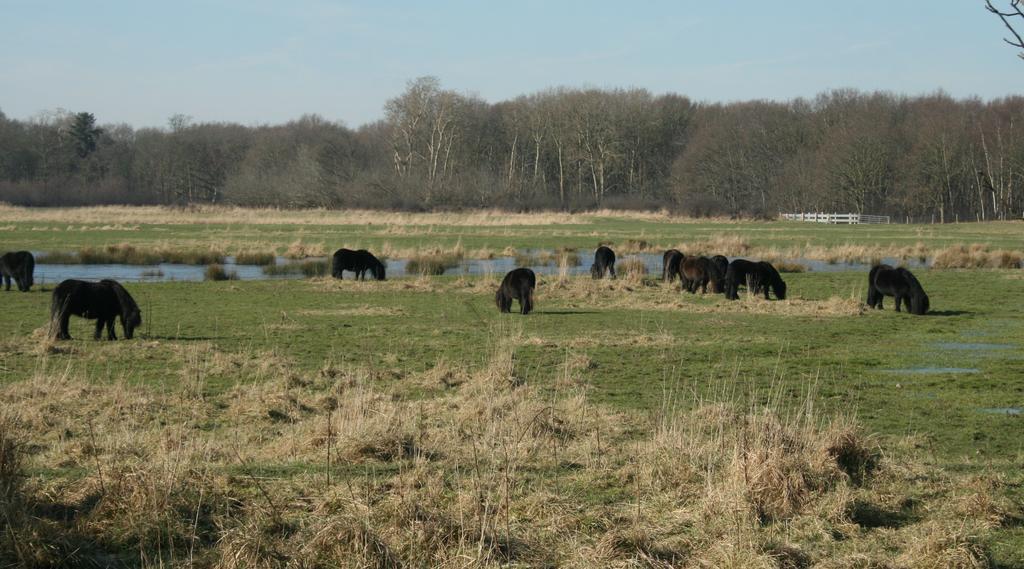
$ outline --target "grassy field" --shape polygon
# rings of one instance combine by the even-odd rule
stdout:
[[[386,566],[857,567],[1024,567],[1022,417],[1004,410],[1024,407],[1024,271],[1008,269],[920,271],[934,312],[922,317],[864,309],[865,275],[856,272],[787,274],[787,301],[690,295],[653,280],[542,279],[532,315],[500,315],[492,305],[496,278],[433,277],[362,283],[330,280],[128,284],[143,310],[144,327],[131,342],[94,342],[88,321],[73,320],[70,343],[46,339],[49,292],[1,293],[5,325],[0,335],[0,496],[7,527],[0,521],[0,561],[36,565],[276,567]],[[257,239],[284,250],[298,239],[327,247],[388,242],[418,247],[533,248],[641,238],[660,245],[712,239],[716,230],[776,247],[988,244],[995,249],[1021,250],[1020,224],[842,228],[773,223],[701,223],[650,216],[534,219],[496,216],[397,216],[381,226],[331,225],[345,215],[321,212],[242,220],[243,211],[186,213],[128,209],[104,219],[101,210],[36,211],[0,209],[4,247],[40,250],[113,244],[224,247]],[[132,228],[103,229],[134,213]],[[423,231],[387,236],[399,226]]]
[[[484,258],[515,249],[594,248],[598,241],[612,243],[618,252],[659,251],[673,247],[724,254],[867,261],[882,257],[910,258],[933,255],[948,247],[978,245],[994,250],[1015,252],[1018,264],[1024,248],[1024,224],[1017,222],[972,223],[939,225],[884,225],[832,226],[795,222],[761,222],[687,219],[658,214],[600,212],[593,214],[512,214],[497,212],[461,214],[416,214],[315,211],[297,212],[219,208],[179,210],[164,208],[125,208],[33,209],[0,207],[0,241],[7,250],[64,251],[85,247],[100,247],[129,243],[138,248],[216,249],[229,254],[263,249],[300,257],[328,255],[339,247],[366,248],[389,257],[410,257],[424,252],[457,250],[469,258]]]

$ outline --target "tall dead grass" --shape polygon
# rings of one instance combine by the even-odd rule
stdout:
[[[994,251],[986,245],[977,243],[969,246],[961,245],[953,246],[937,251],[934,256],[933,267],[940,268],[974,269],[981,268],[997,268],[1001,269],[1012,268],[1018,269],[1024,267],[1024,252],[999,249]]]
[[[862,566],[985,566],[985,533],[1013,518],[1013,504],[1002,501],[999,480],[964,481],[923,465],[913,451],[886,451],[850,417],[818,416],[811,394],[797,410],[783,407],[777,392],[707,401],[671,392],[654,415],[618,411],[590,401],[587,378],[592,368],[583,354],[567,352],[563,379],[550,386],[535,385],[519,354],[531,341],[518,322],[503,320],[486,332],[492,350],[483,365],[466,366],[440,360],[434,368],[397,381],[385,367],[327,363],[317,372],[299,370],[270,353],[224,353],[209,345],[183,347],[183,381],[177,386],[147,387],[134,381],[96,382],[44,358],[33,376],[0,389],[0,565],[109,565],[241,567],[331,566],[354,567],[644,566],[717,567],[727,566],[802,567],[860,558]],[[863,512],[879,512],[914,499],[915,515],[890,522],[882,532]],[[219,395],[204,388],[214,376],[235,384]]]

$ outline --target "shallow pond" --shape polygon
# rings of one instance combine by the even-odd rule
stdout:
[[[1018,416],[1022,414],[1022,408],[1018,407],[999,407],[995,408],[982,408],[978,409],[979,412],[989,414],[1005,415]]]
[[[165,263],[154,265],[98,264],[49,264],[42,262],[36,265],[35,280],[41,283],[52,283],[71,278],[93,280],[108,278],[129,282],[203,281],[206,266]],[[507,256],[490,259],[466,259],[445,271],[445,275],[502,275],[518,266],[516,257]],[[292,279],[304,278],[301,273],[265,275],[262,266],[236,264],[233,257],[228,257],[224,265],[225,271],[237,273],[239,280]],[[804,266],[809,272],[868,272],[870,265],[862,263],[828,263],[824,261],[798,258],[790,261]],[[640,259],[644,264],[649,275],[658,276],[662,271],[662,254],[658,253],[619,255],[617,265],[627,260]],[[408,276],[405,269],[409,259],[393,258],[386,261],[387,277],[394,278]],[[590,260],[588,252],[580,252],[581,264],[567,268],[568,275],[589,275]],[[530,268],[540,275],[556,275],[561,272],[557,264],[530,264]],[[551,251],[528,250],[521,252],[526,257],[537,257]],[[279,256],[275,262],[279,266],[302,261],[291,261]],[[330,261],[323,257],[307,259],[303,261]],[[918,268],[924,265],[919,263],[909,263],[910,268]],[[887,263],[899,263],[894,259],[883,259]]]
[[[979,368],[953,367],[923,366],[894,369],[881,370],[888,373],[906,375],[929,374],[968,374],[981,372]]]

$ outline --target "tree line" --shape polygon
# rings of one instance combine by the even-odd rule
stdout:
[[[311,114],[282,125],[248,126],[229,123],[195,123],[183,115],[172,116],[164,128],[134,128],[126,124],[99,124],[90,112],[53,111],[20,121],[0,114],[0,201],[22,205],[157,204],[227,204],[288,207],[357,207],[412,210],[499,207],[513,209],[665,208],[693,215],[775,216],[779,211],[833,211],[883,214],[939,221],[1020,218],[1024,204],[1024,97],[993,100],[955,99],[943,93],[915,97],[848,90],[829,91],[811,99],[700,104],[678,94],[654,95],[643,89],[552,89],[496,103],[443,88],[435,77],[412,80],[404,92],[384,104],[384,119],[355,129]]]

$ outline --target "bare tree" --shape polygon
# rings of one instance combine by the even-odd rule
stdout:
[[[1013,39],[1005,38],[1003,40],[1012,46],[1024,50],[1024,41],[1020,32],[1015,29],[1014,22],[1020,23],[1024,23],[1024,0],[1009,0],[1009,6],[1005,8],[998,8],[993,4],[992,0],[986,0],[986,9],[1000,18],[1013,37]],[[1024,51],[1017,55],[1024,60]]]

